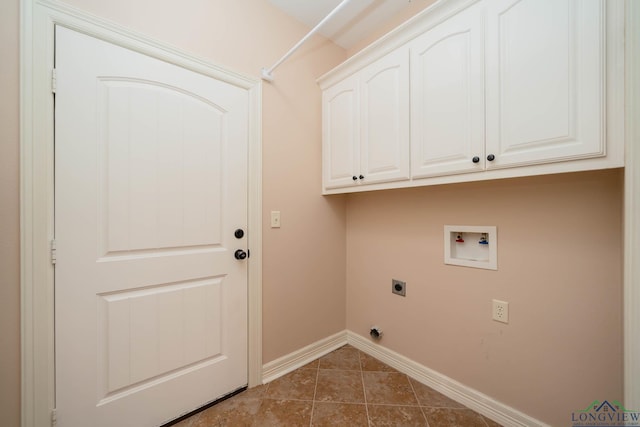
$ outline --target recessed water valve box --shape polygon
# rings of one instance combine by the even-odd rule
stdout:
[[[444,260],[445,264],[462,266],[486,269],[497,270],[497,228],[494,226],[474,226],[444,225]]]

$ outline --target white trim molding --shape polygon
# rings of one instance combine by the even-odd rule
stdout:
[[[53,142],[54,111],[51,74],[54,66],[54,31],[57,24],[228,83],[247,90],[249,102],[249,183],[248,215],[250,260],[248,264],[248,386],[262,384],[262,190],[261,105],[262,81],[234,72],[103,19],[93,16],[60,2],[51,0],[21,0],[21,85],[20,92],[21,124],[21,339],[22,371],[21,426],[28,427],[52,425],[52,411],[55,407],[54,320],[54,276],[50,258],[50,242],[53,237],[54,169]]]
[[[448,397],[485,416],[505,426],[549,427],[548,425],[525,414],[488,396],[408,358],[394,351],[373,342],[351,331],[347,331],[347,343],[394,368],[421,383],[430,387]]]
[[[320,340],[293,352],[270,362],[264,365],[262,374],[264,383],[268,383],[309,363],[347,344],[347,331],[342,331],[326,338]]]
[[[626,154],[624,208],[625,221],[624,226],[624,403],[626,407],[640,410],[640,261],[640,191],[640,48],[640,2],[633,0],[626,0],[626,25],[625,52],[626,121],[625,125]]]

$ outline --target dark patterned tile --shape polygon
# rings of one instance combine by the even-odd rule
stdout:
[[[424,407],[422,408],[430,426],[445,427],[487,427],[482,417],[482,416],[469,409],[434,408]]]
[[[312,369],[298,369],[275,380],[269,383],[265,396],[272,399],[276,399],[313,400],[318,370]]]
[[[334,427],[351,426],[356,427],[363,426],[502,427],[497,423],[476,413],[436,391],[414,380],[355,348],[347,345],[307,365],[268,384],[247,390],[175,425],[177,427],[220,427],[323,426]]]
[[[253,399],[260,399],[265,397],[268,388],[268,384],[264,385],[261,385],[250,388],[234,396],[232,399],[246,399],[244,398]]]
[[[335,427],[337,426],[364,427],[368,426],[367,410],[364,404],[328,403],[322,402],[315,402],[312,415],[312,427]]]
[[[408,378],[405,374],[389,372],[362,372],[367,403],[374,404],[383,404],[413,406],[417,406],[418,403]]]
[[[310,425],[313,402],[309,401],[300,401],[282,400],[264,399],[257,414],[254,419],[253,426],[260,427],[291,427],[304,426],[306,427]]]
[[[368,405],[368,412],[372,427],[386,426],[393,427],[421,427],[428,426],[427,422],[420,408],[416,406],[397,406],[375,405]]]
[[[361,366],[363,371],[369,371],[392,372],[397,372],[395,369],[373,357],[365,353],[360,352],[360,358]]]
[[[359,350],[349,347],[342,347],[324,356],[319,359],[319,369],[356,370],[360,371],[360,365]]]
[[[364,392],[361,373],[357,371],[325,370],[319,370],[315,397],[315,401],[328,402],[357,403],[364,403]]]
[[[261,405],[262,399],[256,399],[240,398],[234,397],[219,403],[198,414],[189,427],[212,427],[251,426],[256,415]]]
[[[413,387],[419,402],[421,406],[455,408],[465,408],[465,406],[451,399],[437,391],[413,379],[409,379]]]

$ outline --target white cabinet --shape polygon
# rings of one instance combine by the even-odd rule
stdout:
[[[476,4],[436,26],[410,43],[411,71],[411,172],[413,179],[455,173],[482,171],[484,166],[484,57],[482,9]]]
[[[609,168],[624,166],[624,3],[614,0],[442,0],[318,80],[323,90],[324,194],[427,185]]]
[[[323,179],[325,188],[345,187],[356,182],[360,167],[360,133],[359,94],[358,79],[354,75],[323,92]],[[356,176],[356,180],[351,179]]]
[[[323,180],[325,189],[348,187],[409,179],[409,111],[408,50],[399,49],[367,66],[357,73],[323,91]]]
[[[488,169],[568,160],[605,155],[605,30],[605,3],[597,0],[486,0],[487,13],[486,46],[486,154],[495,156],[494,160],[486,163]]]
[[[463,11],[433,28],[410,43],[411,59],[411,116],[412,178],[419,178],[577,159],[604,155],[604,35],[603,2],[591,0],[486,0]],[[483,16],[486,12],[486,31],[483,27]]]

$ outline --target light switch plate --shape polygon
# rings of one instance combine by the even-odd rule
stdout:
[[[271,228],[280,228],[281,226],[281,216],[280,211],[271,211],[271,220],[270,225],[271,223]]]

